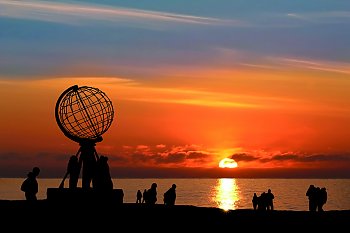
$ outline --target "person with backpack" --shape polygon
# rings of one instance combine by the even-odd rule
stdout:
[[[31,201],[36,201],[37,199],[36,195],[38,192],[38,183],[36,178],[39,174],[40,173],[40,169],[38,167],[34,167],[31,172],[28,173],[27,177],[23,182],[21,186],[21,190],[25,193],[26,200]]]

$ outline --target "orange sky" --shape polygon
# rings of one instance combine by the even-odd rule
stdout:
[[[77,152],[79,145],[64,136],[56,124],[54,113],[55,104],[61,93],[72,85],[97,87],[106,93],[113,102],[116,115],[110,129],[103,136],[104,140],[96,146],[98,153],[110,157],[111,174],[116,177],[266,177],[350,177],[350,101],[349,18],[350,1],[278,1],[268,1],[262,6],[260,0],[246,1],[179,1],[43,1],[0,1],[0,27],[2,31],[0,38],[0,177],[24,177],[33,166],[41,166],[41,176],[60,177],[64,174],[69,157]],[[219,169],[218,164],[224,157],[237,161],[238,169]]]
[[[180,71],[170,68],[166,71],[172,76],[148,78],[144,80],[119,77],[70,77],[44,78],[30,81],[22,80],[13,81],[5,78],[0,81],[1,133],[0,137],[1,165],[4,175],[20,174],[20,170],[36,164],[47,168],[46,175],[64,173],[69,156],[78,150],[78,145],[64,136],[56,124],[54,116],[54,106],[61,92],[74,84],[97,87],[106,93],[112,101],[115,109],[115,117],[111,127],[103,136],[104,140],[96,145],[98,153],[108,156],[112,172],[120,167],[147,168],[217,168],[221,159],[228,157],[237,161],[239,169],[260,168],[341,168],[350,169],[349,147],[350,129],[350,81],[347,74],[323,71],[285,68],[277,70],[246,67],[238,69],[189,69]]]

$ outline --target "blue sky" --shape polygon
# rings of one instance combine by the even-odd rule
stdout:
[[[230,1],[226,0],[160,1],[153,0],[141,1],[133,1],[0,1],[0,77],[5,78],[37,78],[50,76],[83,75],[127,76],[140,78],[155,74],[155,70],[165,66],[178,67],[216,65],[214,66],[230,67],[243,64],[261,66],[271,63],[271,59],[282,57],[294,59],[349,63],[350,19],[350,1],[313,0],[303,1],[273,0]]]

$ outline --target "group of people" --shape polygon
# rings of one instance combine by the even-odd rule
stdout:
[[[317,211],[322,212],[323,210],[323,206],[327,201],[327,192],[325,187],[319,188],[321,187],[316,187],[312,184],[311,184],[308,189],[306,193],[307,198],[308,196],[309,202],[309,211]]]
[[[253,207],[253,209],[256,210],[269,211],[274,210],[273,199],[274,199],[274,195],[271,191],[269,188],[267,192],[262,192],[259,197],[255,192],[253,195],[252,201]]]
[[[110,173],[108,162],[108,157],[104,156],[98,156],[91,173],[91,179],[87,181],[83,179],[83,184],[82,188],[90,188],[90,183],[92,183],[92,188],[98,191],[108,191],[113,190],[113,182]],[[77,155],[72,155],[69,160],[66,173],[64,177],[59,186],[60,188],[64,188],[64,182],[69,175],[69,189],[73,189],[77,188],[81,167],[81,160],[79,160]],[[39,167],[35,167],[27,174],[27,178],[23,181],[21,185],[21,189],[25,194],[26,200],[32,201],[37,199],[36,195],[38,191],[38,183],[36,179],[40,172]],[[84,174],[84,167],[83,172]]]
[[[111,178],[110,171],[108,163],[108,157],[104,156],[97,156],[94,164],[92,169],[90,169],[89,180],[83,179],[83,188],[90,188],[90,183],[92,183],[92,188],[99,190],[113,190],[113,183]],[[82,159],[79,160],[77,155],[72,155],[69,160],[66,173],[59,187],[63,189],[65,179],[69,176],[69,188],[72,189],[77,188],[78,181],[82,164]],[[83,168],[83,174],[84,172],[84,166]]]
[[[136,203],[142,203],[151,204],[155,204],[157,201],[157,185],[156,183],[152,183],[151,187],[148,189],[144,189],[143,193],[142,194],[140,190],[137,191],[136,198]],[[163,195],[163,199],[164,205],[172,206],[175,205],[176,195],[176,184],[172,184],[172,185]]]
[[[109,171],[109,168],[107,162],[108,158],[102,155],[97,162],[96,173],[97,174],[93,180],[93,184],[94,188],[102,190],[113,189],[113,185]],[[323,206],[327,201],[327,192],[325,187],[316,187],[311,184],[306,193],[309,200],[309,211],[323,211]],[[26,200],[31,201],[37,200],[36,195],[38,191],[38,183],[36,179],[40,172],[39,167],[33,167],[32,171],[28,173],[26,178],[21,185],[21,189],[25,194]],[[273,205],[274,195],[269,188],[267,192],[262,192],[259,197],[255,192],[253,195],[252,202],[254,210],[270,211],[274,210],[274,203]],[[136,198],[136,203],[156,204],[157,200],[157,183],[153,183],[149,189],[144,189],[143,193],[139,190],[137,191]],[[75,163],[79,161],[72,156],[68,164],[66,177],[68,173],[70,176],[69,188],[76,188],[79,175],[79,173],[75,174],[73,169],[80,169]],[[175,205],[176,195],[176,184],[173,184],[163,195],[163,199],[164,205],[172,206]]]
[[[308,189],[306,193],[307,198],[308,196],[309,202],[309,211],[317,211],[322,212],[324,204],[327,202],[327,192],[325,187],[319,188],[321,187],[316,187],[312,184],[311,184]],[[274,195],[271,191],[271,189],[268,189],[267,193],[263,191],[259,197],[255,192],[253,195],[252,202],[254,211],[255,210],[274,210],[273,199],[274,199]]]

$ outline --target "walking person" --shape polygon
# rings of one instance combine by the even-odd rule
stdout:
[[[176,184],[173,184],[164,194],[164,200],[163,198],[164,204],[165,205],[171,206],[175,205],[176,195]]]
[[[25,193],[26,200],[31,201],[36,201],[37,199],[36,195],[38,192],[38,183],[36,178],[39,174],[40,173],[40,169],[38,167],[34,167],[31,172],[28,173],[27,177],[23,182],[21,186],[21,190]]]
[[[151,188],[147,190],[147,198],[144,200],[146,200],[146,204],[150,204],[152,205],[156,203],[157,201],[157,185],[156,183],[152,183]]]

